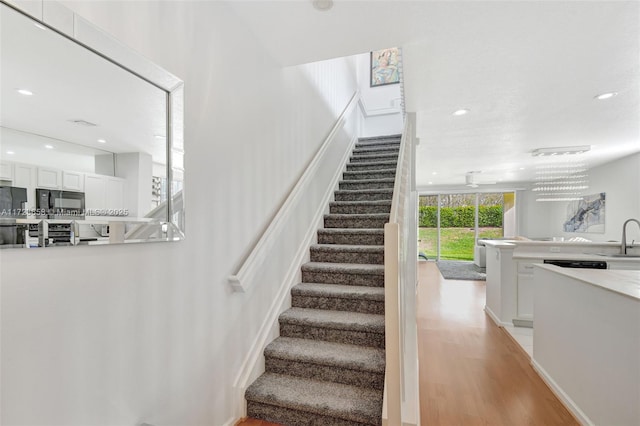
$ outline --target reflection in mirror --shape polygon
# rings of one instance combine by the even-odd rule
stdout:
[[[181,239],[184,228],[183,190],[182,87],[165,89],[141,77],[73,40],[5,5],[0,3],[0,164],[0,247],[98,244]]]

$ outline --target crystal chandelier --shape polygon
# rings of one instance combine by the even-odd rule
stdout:
[[[536,200],[541,202],[558,201],[574,201],[583,199],[583,191],[589,188],[588,181],[588,167],[583,154],[590,150],[590,146],[578,146],[574,147],[542,148],[534,150],[531,154],[541,159],[535,167],[535,181],[532,191],[536,193]]]

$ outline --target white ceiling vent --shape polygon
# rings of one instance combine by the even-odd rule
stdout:
[[[81,126],[88,127],[96,127],[97,125],[98,124],[94,123],[81,119],[72,119],[68,121],[70,122]]]

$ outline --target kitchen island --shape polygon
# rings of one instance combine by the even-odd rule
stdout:
[[[562,401],[583,424],[608,425],[640,425],[640,271],[579,269],[562,268],[552,265],[536,264],[533,273],[534,305],[536,314],[533,347],[532,365]]]
[[[564,260],[586,262],[604,262],[607,269],[619,269],[640,270],[640,257],[619,257],[620,244],[606,242],[602,243],[582,242],[493,240],[483,240],[482,242],[486,247],[486,290],[487,294],[485,312],[500,326],[507,326],[511,325],[533,327],[534,309],[533,296],[534,290],[533,277],[534,265],[550,261]],[[629,254],[640,255],[640,247],[636,245],[629,249]]]

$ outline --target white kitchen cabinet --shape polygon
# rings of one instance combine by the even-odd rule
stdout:
[[[62,171],[62,189],[65,190],[84,192],[84,175],[78,172],[74,172]]]
[[[85,199],[85,203],[86,209],[105,211],[105,216],[107,210],[114,210],[123,209],[127,206],[124,205],[125,180],[121,178],[101,175],[86,174],[84,179]]]
[[[26,209],[35,209],[36,207],[35,191],[37,178],[36,167],[29,165],[16,163],[14,166],[14,175],[13,186],[27,188],[27,202]]]
[[[106,180],[104,176],[92,175],[87,174],[84,179],[85,197],[85,205],[86,209],[99,210],[105,209],[106,205],[105,206],[106,198],[105,196],[106,192]]]
[[[61,189],[61,171],[57,169],[43,168],[39,167],[37,170],[37,185],[39,188],[56,189]]]
[[[123,179],[111,177],[107,177],[106,182],[106,190],[105,203],[107,209],[124,209],[124,199],[125,183]]]
[[[638,258],[638,261],[618,261],[620,262],[613,261],[609,261],[607,262],[608,266],[608,269],[615,270],[640,270],[640,258]]]
[[[4,161],[0,162],[0,179],[12,181],[14,177],[13,172],[13,164],[8,162]]]
[[[533,305],[534,293],[533,280],[534,264],[543,262],[540,261],[536,262],[527,260],[528,261],[517,261],[517,315],[516,319],[523,320],[533,320]]]

